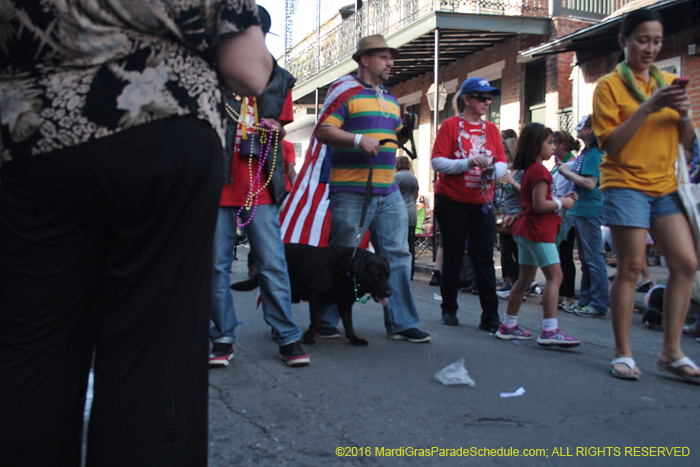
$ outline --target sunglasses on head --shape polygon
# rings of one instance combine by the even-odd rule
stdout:
[[[489,96],[479,95],[469,95],[469,97],[477,99],[481,101],[482,102],[490,102],[494,99],[493,98]]]

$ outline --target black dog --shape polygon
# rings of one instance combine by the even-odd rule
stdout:
[[[302,300],[309,301],[311,326],[304,334],[304,343],[313,345],[315,332],[320,326],[320,316],[325,306],[336,304],[347,336],[353,345],[364,346],[368,344],[366,340],[357,337],[354,333],[352,318],[352,305],[366,294],[382,305],[386,305],[387,298],[391,293],[388,286],[389,266],[385,259],[380,256],[358,248],[353,259],[353,247],[325,247],[321,248],[298,244],[285,244],[285,250],[291,287],[292,300],[295,304]],[[253,279],[231,285],[233,290],[252,290],[251,286],[258,283]]]
[[[662,327],[663,317],[663,300],[665,287],[656,287],[651,290],[648,306],[644,312],[642,318],[642,323],[646,325],[647,328],[651,330]]]

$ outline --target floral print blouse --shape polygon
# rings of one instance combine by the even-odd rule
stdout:
[[[0,0],[0,162],[41,154],[80,144],[158,119],[181,115],[193,115],[210,123],[223,140],[225,120],[221,114],[223,94],[214,64],[214,48],[220,35],[239,32],[260,22],[254,0]]]

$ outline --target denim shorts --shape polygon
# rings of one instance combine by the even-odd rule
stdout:
[[[518,246],[518,261],[520,265],[537,266],[540,268],[544,268],[552,264],[556,264],[560,263],[559,253],[555,243],[541,243],[531,241],[517,234],[514,238]]]
[[[601,198],[604,224],[608,226],[613,225],[649,229],[651,225],[651,221],[658,218],[675,214],[684,213],[682,204],[676,192],[657,197],[651,196],[634,189],[618,188],[612,188],[601,192]]]

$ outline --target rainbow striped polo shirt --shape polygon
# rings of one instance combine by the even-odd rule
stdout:
[[[325,120],[321,125],[330,125],[352,133],[358,133],[376,138],[378,140],[391,139],[397,142],[396,133],[402,126],[399,103],[384,85],[380,85],[379,92],[358,78],[354,77],[364,88]],[[331,159],[330,192],[347,192],[364,193],[368,177],[371,157],[358,148],[333,148]],[[397,144],[386,143],[382,146],[379,154],[375,157],[372,181],[374,194],[387,195],[398,189],[394,181]],[[380,91],[383,98],[384,109],[378,95]]]

